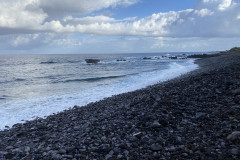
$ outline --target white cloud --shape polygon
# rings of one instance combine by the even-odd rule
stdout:
[[[15,28],[21,28],[29,30],[33,29],[37,29],[43,22],[47,17],[47,16],[46,12],[45,14],[42,9],[38,7],[35,0],[27,0],[21,1],[17,0],[5,1],[7,0],[2,0],[0,3],[0,27]]]
[[[194,13],[201,17],[203,17],[213,15],[214,12],[213,12],[208,9],[205,8],[200,10],[195,10]]]
[[[39,7],[43,9],[48,15],[52,15],[55,16],[73,14],[71,13],[78,14],[86,14],[99,10],[106,8],[119,6],[123,6],[126,7],[134,4],[138,2],[140,0],[66,0],[38,0]]]
[[[179,38],[186,37],[186,38],[197,37],[207,38],[212,37],[229,37],[233,36],[238,37],[240,36],[240,3],[236,0],[200,0],[195,8],[181,11],[174,11],[162,13],[155,13],[150,16],[139,19],[135,17],[127,17],[123,19],[116,19],[109,16],[90,14],[92,15],[85,15],[103,9],[111,7],[125,6],[133,5],[141,0],[67,0],[20,0],[1,0],[0,5],[0,34],[4,35],[22,33],[13,40],[12,41],[12,46],[17,47],[24,45],[31,44],[38,41],[42,41],[44,43],[52,41],[51,44],[56,45],[61,45],[65,44],[70,45],[81,46],[83,42],[69,39],[68,34],[90,34],[106,36],[136,36],[159,37],[175,37]],[[166,45],[162,40],[157,38],[158,40],[153,47],[157,48]],[[50,33],[54,35],[52,38]]]
[[[230,7],[232,2],[232,0],[223,0],[222,3],[220,3],[218,7],[220,11],[221,10],[224,10]]]
[[[13,41],[12,45],[15,47],[19,46],[20,45],[25,45],[29,43],[30,39],[30,38],[23,36],[19,36]]]
[[[81,18],[74,18],[71,16],[65,17],[63,20],[64,22],[68,24],[68,23],[73,24],[85,24],[100,23],[107,23],[115,21],[115,19],[113,18],[101,15],[99,16],[95,16],[93,17],[89,16]]]

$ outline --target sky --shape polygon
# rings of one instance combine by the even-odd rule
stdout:
[[[164,52],[198,52],[226,50],[236,46],[240,46],[240,0],[0,0],[0,54],[67,54],[90,53],[141,53]]]

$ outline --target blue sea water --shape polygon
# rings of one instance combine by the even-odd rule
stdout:
[[[88,55],[77,54],[73,55],[0,55],[0,130],[5,128],[5,126],[9,126],[39,117],[44,117],[64,110],[72,107],[75,105],[82,106],[92,102],[97,101],[110,96],[143,88],[153,84],[173,78],[193,70],[199,67],[190,59],[170,59],[161,57],[165,55],[171,56],[166,53],[161,53],[157,54],[128,54]],[[97,64],[87,64],[85,61],[86,58],[96,58],[102,60]],[[117,61],[117,59],[124,59],[127,61]],[[145,57],[151,57],[151,59],[142,59]],[[180,53],[171,53],[172,56]]]

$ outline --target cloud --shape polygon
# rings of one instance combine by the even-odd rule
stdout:
[[[127,17],[123,19],[115,19],[114,17],[103,15],[95,15],[95,11],[108,8],[125,7],[138,3],[141,0],[67,0],[69,1],[61,0],[10,0],[2,0],[0,3],[0,35],[16,34],[15,39],[11,41],[12,46],[16,47],[28,45],[42,41],[43,45],[51,34],[56,35],[50,40],[52,40],[51,44],[58,45],[62,45],[65,43],[68,45],[82,46],[82,42],[69,39],[72,34],[85,34],[107,36],[133,36],[154,37],[158,39],[158,43],[153,47],[163,46],[165,45],[161,39],[166,37],[179,38],[191,38],[198,37],[202,38],[219,37],[240,37],[240,3],[236,0],[200,0],[194,8],[180,11],[174,11],[162,13],[155,13],[150,16],[139,19],[136,17]],[[39,35],[36,39],[32,38],[35,34]],[[162,37],[160,40],[156,37]]]
[[[209,16],[214,14],[214,12],[213,12],[208,9],[205,8],[200,10],[195,10],[194,13],[199,16],[202,17]]]
[[[138,2],[140,0],[66,0],[38,0],[39,7],[43,9],[48,15],[55,16],[63,15],[76,14],[86,14],[106,8],[113,7],[122,6],[126,7],[134,4]]]
[[[8,29],[20,28],[29,30],[38,29],[40,25],[44,22],[44,20],[48,17],[46,13],[44,13],[42,9],[38,7],[34,0],[27,0],[21,1],[17,0],[5,1],[7,0],[2,0],[0,3],[0,27],[3,28],[10,28]]]

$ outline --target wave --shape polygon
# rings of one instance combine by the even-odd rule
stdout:
[[[26,79],[18,78],[16,79],[14,80],[16,81],[26,81]]]
[[[20,78],[16,78],[16,79],[5,81],[0,81],[0,84],[8,83],[21,82],[26,81],[26,79]]]
[[[66,62],[69,63],[79,63],[84,62],[82,60],[78,60],[74,61],[69,60],[69,61]]]
[[[66,83],[77,82],[93,82],[109,79],[115,79],[124,77],[127,75],[121,75],[119,76],[115,76],[101,77],[90,78],[80,79],[73,79],[62,81],[62,83]],[[58,83],[60,82],[56,82],[54,83]]]
[[[40,62],[40,64],[54,64],[59,62],[51,61],[47,61],[45,62]]]

